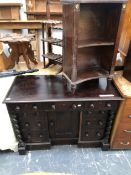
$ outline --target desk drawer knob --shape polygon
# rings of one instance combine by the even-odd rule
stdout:
[[[43,136],[43,134],[39,134],[41,135],[38,137],[42,138]]]
[[[108,109],[109,108],[112,106],[109,102],[107,105]]]
[[[37,126],[40,127],[41,125],[41,123],[37,123]]]
[[[80,108],[83,106],[80,104],[78,104],[77,107]]]
[[[127,117],[131,119],[131,116],[129,116]]]
[[[31,137],[31,134],[28,134],[28,139],[32,138]]]
[[[101,136],[100,132],[98,132],[95,134],[99,137],[101,137]]]
[[[122,130],[125,132],[131,134],[131,130]]]
[[[50,123],[51,128],[52,127],[54,126],[54,122],[52,120]]]
[[[77,107],[76,104],[73,104],[72,107],[74,109],[78,108]]]
[[[37,110],[38,108],[37,104],[36,106],[35,104],[33,107],[34,110]]]
[[[93,103],[92,105],[91,103],[90,108],[94,109],[94,107],[95,107]]]
[[[54,111],[56,108],[56,107],[57,106],[53,105],[51,106]]]
[[[29,123],[25,123],[25,126],[28,127],[29,125]]]
[[[86,131],[85,136],[88,137],[89,135],[88,131],[87,133]]]
[[[20,110],[20,106],[16,106],[15,110],[16,109],[18,112]]]
[[[103,123],[100,119],[100,121],[98,121],[98,123],[101,127],[103,124]]]
[[[127,146],[131,143],[129,142],[125,142],[127,143],[121,142],[119,143],[122,145]]]
[[[90,125],[92,123],[89,121],[85,121],[87,125]]]

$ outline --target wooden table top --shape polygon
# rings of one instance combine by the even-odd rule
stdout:
[[[34,39],[35,34],[34,36],[34,34],[28,34],[26,35],[14,33],[9,33],[11,34],[6,34],[0,37],[0,42],[8,43],[11,42],[9,43],[23,42],[29,42],[33,39]]]
[[[98,100],[122,100],[121,96],[115,87],[112,80],[108,80],[108,85],[106,89],[104,90],[100,88],[98,80],[92,80],[80,85],[74,94],[71,93],[67,88],[67,84],[65,80],[62,75],[57,76],[41,75],[37,76],[32,75],[28,76],[17,76],[9,91],[6,97],[4,102],[7,103],[18,103],[33,102],[64,101],[82,101],[89,100],[87,101]]]

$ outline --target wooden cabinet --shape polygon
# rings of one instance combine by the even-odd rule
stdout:
[[[56,1],[52,0],[26,0],[26,9],[27,9],[26,13],[28,17],[28,19],[33,20],[42,20],[47,18],[48,9],[50,12],[50,18],[53,19],[57,19],[57,20],[62,18],[62,7],[59,0],[54,0]]]
[[[131,149],[131,86],[129,82],[125,79],[122,77],[117,77],[119,78],[115,78],[114,81],[117,87],[124,99],[123,103],[122,101],[121,103],[119,111],[117,116],[115,122],[112,134],[111,141],[111,149]]]
[[[116,48],[118,43],[118,32],[119,26],[121,19],[122,8],[125,1],[121,0],[111,0],[113,1],[101,0],[96,1],[92,0],[86,0],[82,1],[78,0],[77,1],[69,0],[62,0],[63,6],[63,29],[64,27],[63,36],[63,67],[64,75],[70,83],[72,85],[76,85],[88,80],[95,79],[103,77],[109,77],[112,72],[114,65],[116,57],[117,52]]]
[[[17,3],[0,3],[0,20],[19,20],[20,18],[20,9],[22,5],[23,4]]]
[[[26,150],[49,148],[50,145],[61,144],[77,144],[81,147],[101,147],[106,150],[109,149],[109,142],[110,134],[112,126],[119,104],[122,99],[120,95],[115,88],[112,81],[108,79],[108,87],[104,90],[99,87],[99,83],[95,80],[81,86],[81,90],[79,89],[73,94],[68,91],[67,86],[65,80],[62,76],[18,76],[15,80],[4,101],[6,103],[10,116],[16,137],[19,143],[19,153],[24,155]]]

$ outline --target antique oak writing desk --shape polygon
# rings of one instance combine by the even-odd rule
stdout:
[[[16,137],[19,143],[18,146],[20,154],[25,154],[26,149],[27,150],[49,148],[51,145],[60,144],[77,144],[81,147],[101,147],[105,150],[109,148],[109,144],[110,134],[113,123],[114,118],[116,114],[119,103],[122,99],[120,95],[115,88],[112,81],[108,79],[108,84],[106,89],[102,90],[99,86],[98,80],[93,80],[84,84],[81,84],[77,91],[73,94],[67,90],[67,84],[65,79],[61,76],[35,76],[20,76],[16,78],[6,97],[4,101],[6,103],[10,116]]]

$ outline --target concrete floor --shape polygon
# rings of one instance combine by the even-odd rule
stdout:
[[[108,151],[104,152],[99,148],[90,149],[92,148],[85,148],[83,149],[76,146],[64,145],[66,146],[53,146],[50,150],[46,150],[34,151],[27,152],[27,155],[23,156],[18,155],[18,153],[1,153],[0,156],[0,175],[18,175],[29,172],[44,172],[65,173],[69,173],[75,175],[131,175],[131,151]]]

